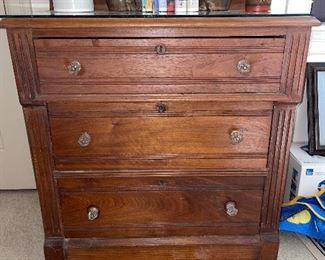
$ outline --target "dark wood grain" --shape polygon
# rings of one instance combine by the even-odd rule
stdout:
[[[90,118],[85,113],[86,117],[78,118],[51,118],[51,127],[53,147],[57,169],[99,169],[156,168],[190,168],[196,165],[200,168],[254,168],[261,169],[265,167],[270,127],[271,116],[237,117],[226,116],[218,117],[134,117]],[[243,141],[238,144],[233,144],[230,138],[230,133],[235,129],[242,131]],[[86,131],[92,138],[90,145],[82,148],[78,143],[78,139]],[[228,162],[223,158],[233,158]]]
[[[246,28],[250,29],[254,28],[269,28],[273,29],[291,27],[308,27],[321,25],[319,21],[313,17],[309,16],[289,16],[285,17],[229,17],[225,18],[221,17],[213,18],[215,17],[199,17],[192,19],[179,17],[164,19],[166,18],[156,18],[152,19],[144,18],[132,18],[132,23],[130,27],[130,18],[94,18],[90,19],[78,18],[58,18],[54,19],[32,18],[18,19],[20,18],[2,19],[0,26],[7,28],[79,28],[77,29],[84,28],[90,29],[97,28],[131,27],[136,28],[140,27],[157,28],[161,27],[170,28],[180,28],[182,29],[195,26],[206,28],[217,27],[226,29],[233,28]]]
[[[166,47],[166,54],[190,54],[194,52],[202,54],[223,52],[222,53],[231,53],[235,52],[242,53],[254,53],[258,52],[275,53],[281,53],[284,51],[285,43],[285,38],[280,36],[278,37],[274,37],[258,38],[254,39],[250,38],[219,38],[215,39],[211,38],[172,38],[132,39],[103,39],[99,38],[87,39],[35,39],[34,43],[37,54],[39,57],[61,54],[60,52],[69,53],[73,53],[75,50],[77,54],[83,51],[84,55],[93,53],[112,54],[156,54],[155,47],[160,44],[164,44]]]
[[[300,102],[303,90],[305,66],[311,26],[318,25],[317,19],[305,17],[160,18],[60,18],[2,19],[0,25],[7,28],[20,101],[23,105],[31,148],[45,231],[45,256],[47,260],[70,259],[232,259],[276,259],[278,248],[278,223],[284,188],[296,104]],[[237,145],[231,143],[228,132],[235,127],[244,133],[244,140]],[[240,213],[232,218],[225,213],[224,204],[228,201],[236,201]],[[247,59],[252,65],[250,74],[240,74],[236,68],[239,59]],[[83,67],[79,75],[69,75],[66,65],[75,60],[80,61]],[[100,217],[92,222],[87,220],[87,210],[90,205],[100,206]],[[78,144],[79,135],[87,131],[93,139],[88,147],[81,148]],[[155,47],[163,44],[164,51],[157,54]],[[233,5],[242,8],[243,2],[233,1]]]
[[[270,93],[259,93],[255,95],[252,93],[223,93],[221,92],[216,94],[202,93],[187,93],[167,94],[169,93],[161,94],[114,94],[110,95],[88,94],[81,93],[68,95],[54,94],[39,95],[33,100],[36,102],[44,102],[44,100],[51,103],[60,101],[65,103],[76,102],[96,103],[117,102],[142,102],[146,101],[150,102],[173,101],[178,101],[182,102],[187,101],[191,102],[194,101],[200,101],[223,102],[233,102],[235,103],[245,101],[253,104],[257,104],[260,102],[268,102],[291,103],[296,104],[290,97],[282,93],[278,94]],[[222,87],[227,88],[228,84]]]
[[[301,102],[302,94],[304,88],[305,82],[305,71],[306,67],[307,55],[309,49],[310,29],[306,28],[304,29],[298,29],[300,30],[293,29],[288,32],[286,45],[285,50],[285,57],[283,66],[283,70],[281,82],[281,89],[286,95],[290,96],[292,100],[297,102]]]
[[[222,154],[226,155],[247,154],[267,154],[271,117],[236,117],[228,116],[218,117],[208,116],[206,117],[201,116],[197,117],[128,117],[106,118],[51,118],[51,127],[53,147],[55,156],[60,157],[90,157],[95,156],[113,158],[123,158],[127,159],[136,158],[155,158],[180,157],[193,158],[193,156],[206,157],[212,157]],[[230,135],[235,128],[243,132],[243,142],[236,144],[232,143]],[[92,139],[90,145],[86,147],[81,147],[78,143],[78,138],[85,132],[89,133]]]
[[[263,189],[265,180],[265,174],[261,172],[257,172],[254,176],[251,172],[247,172],[245,178],[243,172],[237,173],[238,172],[223,173],[221,172],[208,175],[207,173],[194,173],[186,175],[183,173],[174,174],[174,176],[170,173],[157,172],[157,173],[150,172],[146,175],[141,174],[140,172],[134,173],[120,173],[114,176],[110,172],[98,174],[99,173],[91,172],[86,174],[73,173],[73,175],[66,173],[62,173],[57,177],[56,182],[59,190],[63,192],[88,190],[89,191],[135,191],[177,191],[181,190],[185,191],[206,190],[259,190]]]
[[[196,260],[200,259],[209,260],[233,260],[231,259],[248,260],[257,259],[258,255],[258,251],[257,247],[241,246],[235,246],[236,250],[232,245],[224,246],[225,245],[219,246],[214,245],[206,246],[178,246],[156,247],[121,247],[117,248],[97,249],[86,250],[84,249],[67,249],[67,260],[80,260],[97,259],[95,260],[114,259],[129,260],[131,255],[133,260],[141,260],[145,259],[160,260]]]
[[[67,237],[153,237],[179,236],[186,234],[191,234],[192,236],[213,235],[243,235],[258,234],[259,230],[259,226],[257,222],[252,221],[252,216],[243,223],[237,220],[224,223],[218,223],[223,217],[213,217],[213,212],[218,211],[223,212],[224,208],[221,201],[217,203],[220,199],[219,192],[232,191],[236,193],[240,190],[244,193],[249,190],[253,194],[261,194],[264,184],[264,177],[248,176],[244,178],[239,176],[235,172],[230,176],[207,176],[202,173],[200,177],[180,176],[148,176],[140,178],[138,173],[133,177],[125,177],[121,174],[115,177],[93,177],[93,173],[87,176],[73,177],[67,177],[66,173],[57,179],[57,184],[63,197],[67,195],[77,196],[86,190],[94,194],[98,194],[96,199],[102,202],[101,195],[110,196],[109,190],[113,194],[110,200],[118,207],[118,201],[114,202],[111,200],[116,196],[114,193],[121,195],[120,191],[129,192],[130,196],[136,203],[125,201],[120,209],[130,206],[130,214],[123,214],[124,218],[130,216],[138,215],[143,222],[141,214],[145,214],[153,210],[153,204],[159,207],[166,205],[166,208],[155,210],[160,218],[168,216],[169,212],[173,211],[168,220],[174,222],[161,224],[147,222],[143,224],[132,224],[128,223],[120,224],[108,224],[105,220],[115,220],[104,215],[105,223],[92,223],[64,226],[64,232]],[[204,196],[195,195],[203,191],[211,191],[212,201],[212,207],[207,206],[211,203],[207,200],[201,201],[204,205],[204,210],[190,206],[188,209],[184,208],[184,202],[177,199],[178,194],[182,196],[189,193],[190,198],[202,200]],[[184,216],[195,218],[196,214],[185,214],[183,210],[201,211],[202,217],[207,221],[212,218],[213,224],[198,224],[196,226],[192,220],[190,225],[184,222]],[[152,200],[155,196],[159,196],[159,200],[172,196],[172,200],[166,204],[164,202],[156,204],[141,201]],[[78,203],[74,203],[73,209],[80,208],[80,215],[86,214],[85,207]],[[133,208],[142,205],[150,205],[148,209],[140,210]],[[254,215],[255,210],[259,211],[256,202],[254,208],[250,208],[251,214]],[[191,199],[186,199],[186,204],[192,205]],[[241,205],[246,208],[245,212],[249,211],[244,201]],[[175,220],[182,218],[181,222],[177,224]],[[230,194],[227,192],[227,200],[231,199]],[[183,204],[183,207],[178,207],[178,201]],[[255,196],[253,200],[261,199]],[[124,221],[119,216],[118,221]],[[143,193],[143,197],[137,196]],[[136,218],[130,217],[131,221]],[[107,212],[112,211],[107,208]],[[71,219],[76,220],[71,215]],[[259,218],[258,214],[254,217]],[[136,194],[134,197],[130,194]],[[149,194],[155,194],[153,197]],[[243,219],[238,215],[241,221]],[[208,211],[209,207],[212,212]],[[154,218],[153,214],[150,218]],[[198,204],[193,202],[193,205]]]
[[[99,228],[81,226],[69,227],[65,227],[64,232],[65,236],[70,238],[86,238],[99,237],[122,238],[126,240],[132,238],[158,237],[158,238],[178,236],[195,236],[199,237],[201,236],[218,235],[222,236],[227,235],[231,235],[235,236],[242,235],[250,235],[259,234],[260,230],[259,225],[255,223],[249,223],[245,222],[243,223],[235,223],[219,224],[203,226],[199,226],[191,225],[193,226],[179,225],[171,225],[163,224],[165,225],[129,226],[114,226],[110,225],[102,226]]]
[[[144,235],[155,235],[150,229],[155,229],[157,234],[161,236],[170,236],[169,229],[178,229],[177,235],[193,235],[190,231],[195,230],[194,235],[198,235],[199,226],[205,228],[211,227],[211,232],[218,227],[228,227],[227,231],[223,230],[226,234],[239,232],[235,229],[248,225],[258,227],[262,195],[262,191],[204,191],[139,191],[101,192],[93,192],[89,191],[86,196],[83,192],[65,192],[61,193],[61,205],[63,214],[62,219],[65,232],[70,231],[85,230],[87,235],[87,230],[91,231],[92,236],[97,237],[102,236],[103,232],[106,236],[112,236],[115,230],[120,229],[118,236],[123,237],[135,236],[137,234],[131,230],[148,229],[149,231],[143,231]],[[239,211],[238,215],[234,217],[229,217],[225,210],[225,204],[230,201],[235,201]],[[87,209],[91,206],[95,206],[99,208],[99,218],[93,221],[89,221],[87,217]],[[113,232],[109,232],[112,227]],[[222,232],[214,231],[220,234]]]
[[[262,219],[262,231],[273,231],[277,229],[280,215],[280,208],[282,204],[284,191],[286,181],[290,146],[292,141],[293,127],[296,109],[294,105],[288,104],[277,104],[274,109],[274,113],[272,125],[273,126],[270,143],[269,162],[269,166],[270,174],[265,187],[264,200],[264,207]]]
[[[284,48],[284,41],[281,37],[271,39],[146,39],[136,39],[129,40],[121,39],[61,40],[35,40],[41,94],[55,93],[68,94],[88,89],[88,93],[119,93],[127,94],[126,86],[138,85],[131,93],[143,93],[158,92],[165,93],[164,87],[170,93],[174,93],[169,85],[180,85],[173,91],[197,93],[205,90],[196,85],[212,84],[216,85],[222,83],[228,84],[243,83],[242,87],[237,89],[237,92],[246,92],[246,88],[256,92],[264,91],[271,93],[279,90],[281,67]],[[238,71],[237,66],[238,62],[243,59],[250,63],[252,68],[250,73],[243,74]],[[67,66],[74,61],[80,62],[82,69],[78,75],[70,75],[67,70]],[[261,90],[253,87],[247,83],[269,84],[270,90],[264,86]],[[162,55],[156,53],[155,48],[160,45],[165,46],[167,52]],[[220,91],[220,87],[216,86],[211,92]],[[189,84],[194,85],[192,90],[187,88]],[[229,91],[236,92],[233,88],[229,87]],[[99,88],[95,87],[88,87],[92,85],[99,85]],[[107,87],[105,92],[102,87]],[[227,93],[227,88],[222,91]]]
[[[113,259],[117,258],[128,259],[155,259],[185,260],[222,259],[258,259],[259,253],[259,240],[257,236],[207,236],[203,237],[181,237],[138,239],[129,239],[127,242],[120,239],[71,239],[66,243],[67,255],[67,259]]]
[[[49,237],[51,238],[46,238],[44,245],[44,253],[46,260],[52,260],[65,259],[64,246],[64,239],[59,237]]]
[[[49,129],[47,111],[45,107],[24,107],[24,113],[30,146],[36,181],[41,207],[44,231],[46,236],[53,237],[62,235],[58,209],[58,200],[53,177],[53,160],[51,152],[50,137],[49,135],[50,131]]]
[[[109,37],[137,37],[139,42],[141,37],[158,37],[162,38],[169,37],[190,37],[194,35],[204,37],[206,41],[206,37],[226,37],[241,36],[252,37],[261,36],[261,39],[240,39],[244,48],[239,48],[235,41],[228,39],[214,39],[210,41],[231,41],[232,48],[237,48],[237,52],[242,54],[251,52],[252,48],[247,45],[250,40],[257,41],[251,45],[269,52],[270,51],[279,51],[283,40],[287,37],[283,68],[284,72],[281,78],[281,91],[279,91],[279,79],[274,82],[275,78],[266,78],[262,80],[258,77],[245,77],[245,81],[235,78],[231,80],[216,77],[207,82],[202,78],[194,83],[187,80],[181,79],[178,84],[163,84],[163,77],[158,85],[148,81],[141,85],[131,81],[124,84],[120,82],[117,87],[111,83],[104,83],[99,80],[81,84],[73,80],[68,84],[62,81],[59,83],[47,82],[42,85],[42,92],[38,89],[39,82],[29,85],[32,87],[23,90],[28,98],[21,99],[22,103],[37,104],[56,99],[68,100],[79,93],[90,94],[114,94],[114,97],[104,96],[93,96],[91,100],[107,100],[126,99],[125,94],[129,94],[131,99],[139,98],[147,99],[149,94],[154,95],[164,93],[170,96],[176,92],[179,99],[190,99],[195,100],[193,93],[210,94],[204,99],[224,99],[229,97],[222,93],[241,93],[235,96],[240,101],[242,94],[264,93],[264,95],[252,96],[247,95],[246,99],[267,100],[275,100],[281,102],[298,102],[297,98],[302,90],[302,74],[305,69],[298,64],[304,64],[309,37],[309,22],[316,24],[314,20],[304,17],[300,17],[295,21],[305,21],[305,26],[298,29],[283,30],[284,27],[267,27],[272,20],[278,22],[282,19],[265,19],[264,28],[248,26],[247,22],[251,22],[252,18],[248,18],[245,22],[247,26],[244,31],[240,27],[238,18],[228,21],[234,26],[230,29],[223,25],[222,19],[207,19],[208,27],[203,25],[201,19],[195,19],[195,28],[203,27],[199,30],[191,28],[189,24],[179,27],[162,26],[154,29],[147,26],[146,21],[140,21],[134,19],[134,26],[128,27],[123,24],[123,19],[114,19],[109,22],[117,26],[102,28],[96,22],[92,27],[91,25],[95,20],[88,20],[90,28],[82,30],[79,26],[78,30],[59,30],[54,27],[60,23],[65,25],[73,21],[82,23],[77,19],[56,19],[57,23],[51,27],[52,20],[38,20],[38,25],[43,25],[45,29],[36,29],[33,25],[32,35],[36,41],[44,41],[38,37],[55,38],[59,37],[64,38],[79,37],[86,38],[93,37],[95,39]],[[268,62],[264,71],[269,71],[275,67],[272,62]],[[291,76],[301,81],[295,83],[288,81]],[[34,45],[31,37],[26,37],[30,46]],[[259,19],[255,17],[256,25],[263,24]],[[298,49],[297,54],[290,56],[294,49]],[[32,49],[32,59],[36,59]],[[63,93],[69,94],[69,96],[60,95]],[[298,24],[292,23],[293,28]],[[291,42],[295,42],[295,46],[292,46]],[[267,43],[265,47],[260,44]],[[140,93],[144,96],[135,95]],[[25,80],[21,82],[32,82]],[[107,19],[101,22],[106,23]],[[38,19],[33,19],[33,23]],[[216,92],[215,96],[211,95]],[[66,39],[62,41],[70,41]],[[295,57],[303,57],[298,59]],[[20,84],[17,85],[21,89]]]
[[[241,102],[243,96],[239,93],[245,90],[246,96],[248,93],[253,94],[257,93],[261,94],[265,94],[264,96],[256,95],[252,97],[259,101],[262,99],[266,101],[273,99],[285,99],[286,97],[279,92],[280,84],[275,80],[271,78],[267,82],[253,77],[242,82],[238,79],[232,80],[203,80],[191,81],[185,82],[183,78],[177,85],[173,85],[169,82],[164,84],[162,79],[161,83],[153,84],[149,84],[148,80],[142,79],[144,82],[140,84],[132,83],[132,81],[114,84],[111,82],[104,81],[95,83],[93,80],[85,81],[81,84],[71,80],[69,84],[62,82],[55,81],[42,83],[42,91],[35,100],[47,100],[52,101],[59,100],[70,100],[72,95],[87,94],[89,95],[100,94],[104,96],[100,97],[96,98],[109,101],[119,99],[121,100],[126,98],[125,95],[129,95],[131,99],[138,98],[146,99],[148,95],[155,95],[159,94],[168,95],[173,95],[180,100],[188,99],[195,100],[192,94],[202,94],[211,99],[221,100],[226,97],[231,93],[237,94],[236,99]],[[70,96],[62,96],[62,94],[68,95]],[[151,96],[151,100],[156,97]]]
[[[238,170],[247,171],[263,171],[266,169],[267,161],[267,157],[256,154],[251,154],[251,157],[244,154],[242,159],[238,157],[223,156],[211,158],[198,158],[200,157],[192,158],[182,158],[178,157],[170,158],[134,158],[124,159],[104,157],[85,157],[87,158],[80,157],[56,158],[55,161],[56,169],[60,171],[76,171],[80,170],[89,171],[112,170],[150,170],[148,169],[157,170],[188,170],[192,169],[203,170],[215,170],[220,171],[225,170],[234,171]]]
[[[41,94],[71,94],[80,92],[93,94],[98,93],[108,94],[117,93],[176,93],[221,92],[258,92],[275,93],[279,91],[281,63],[284,50],[284,38],[235,39],[167,39],[89,39],[80,40],[40,39],[35,41],[41,90]],[[237,64],[243,59],[247,60],[252,65],[252,72],[245,74],[238,73]],[[82,69],[78,75],[70,75],[67,70],[67,66],[75,60],[81,63]],[[155,46],[164,45],[167,52],[163,55],[156,55]],[[240,88],[231,87],[237,83],[243,84]],[[135,88],[129,87],[137,84]]]
[[[37,75],[36,62],[33,44],[32,39],[32,34],[31,30],[8,30],[7,32],[10,48],[13,65],[18,92],[20,101],[22,104],[29,103],[35,98],[38,87],[39,80]]]
[[[260,255],[258,259],[261,260],[273,260],[278,259],[279,238],[278,232],[277,230],[272,233],[263,233],[261,236],[261,248]]]
[[[273,112],[273,102],[258,102],[244,101],[234,102],[202,100],[190,101],[165,101],[164,96],[160,96],[161,100],[153,101],[145,100],[147,101],[127,102],[120,101],[110,102],[91,102],[76,100],[71,100],[68,102],[48,102],[48,112],[51,117],[56,118],[81,118],[120,117],[139,116],[144,117],[148,116],[153,117],[170,117],[181,116],[185,117],[202,116],[271,116]],[[158,107],[162,104],[166,109],[163,113],[159,113]]]
[[[151,26],[137,24],[137,26],[127,27],[123,24],[117,23],[116,26],[111,26],[110,23],[106,26],[100,26],[108,20],[104,19],[100,24],[98,20],[91,28],[90,24],[88,28],[84,27],[79,27],[78,30],[73,30],[69,31],[68,35],[73,38],[95,38],[100,36],[102,38],[159,38],[171,38],[185,37],[193,38],[193,34],[197,37],[230,37],[235,35],[237,37],[285,37],[287,30],[283,27],[248,27],[244,26],[245,30],[243,30],[242,24],[236,23],[231,29],[223,27],[215,20],[215,21],[207,26],[204,26],[199,19],[194,19],[199,23],[193,24],[191,28],[189,24],[184,26],[165,26],[161,27],[154,24]],[[67,31],[63,29],[68,27],[58,27],[48,24],[47,25],[43,24],[43,28],[42,26],[37,27],[33,26],[33,35],[37,38],[53,38],[55,34],[55,38],[67,38]],[[64,19],[64,23],[70,24],[68,23],[72,22],[68,19]],[[208,22],[212,21],[210,17]],[[180,21],[179,17],[176,21]],[[73,27],[71,23],[70,28]]]

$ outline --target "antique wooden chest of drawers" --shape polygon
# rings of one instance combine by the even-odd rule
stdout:
[[[276,259],[278,246],[278,221],[285,180],[288,154],[296,105],[301,101],[310,27],[318,23],[311,17],[179,18],[90,18],[4,19],[1,24],[7,28],[20,101],[23,105],[43,217],[46,259],[178,259]]]

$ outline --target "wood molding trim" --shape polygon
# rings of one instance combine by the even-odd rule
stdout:
[[[129,18],[90,18],[86,19],[82,18],[59,18],[55,19],[47,18],[26,18],[4,19],[0,22],[0,27],[11,28],[79,28],[107,28],[128,27],[137,28],[141,27],[154,28],[180,28],[197,27],[208,28],[212,27],[227,28],[261,28],[294,27],[300,28],[320,25],[317,19],[310,16],[300,16],[296,17],[287,17],[283,18],[275,17],[246,17],[242,18],[234,17],[222,17],[196,18],[192,19],[184,18],[157,18],[153,19],[143,18],[132,18],[132,25]]]
[[[264,206],[261,226],[263,231],[276,231],[278,228],[280,214],[280,210],[282,203],[287,173],[290,145],[292,141],[293,129],[296,108],[295,105],[287,104],[276,104],[274,108],[274,112],[272,126],[273,126],[271,136],[268,162],[269,174],[266,184],[266,189],[264,192],[264,200],[263,204]]]
[[[64,248],[64,239],[60,237],[48,237],[50,238],[46,238],[44,245],[44,251],[45,257],[47,260],[51,260],[66,259],[65,257]]]
[[[25,118],[30,145],[36,181],[42,212],[43,225],[46,236],[61,236],[61,229],[58,211],[58,200],[55,187],[53,175],[53,160],[51,154],[51,148],[50,131],[48,122],[47,109],[44,107],[34,107],[26,107],[23,109]]]
[[[310,28],[302,28],[300,29],[293,29],[289,31],[286,37],[287,38],[285,50],[284,68],[281,81],[281,88],[284,93],[289,96],[292,102],[300,103],[304,87],[307,56],[308,53],[311,30]]]
[[[16,82],[20,100],[21,104],[30,104],[36,95],[35,90],[38,89],[38,85],[39,83],[37,73],[37,68],[35,56],[31,30],[8,30],[7,33],[9,42],[13,65],[15,73]]]
[[[277,259],[279,243],[278,231],[273,233],[265,233],[261,234],[261,250],[259,258],[259,260],[273,260]]]

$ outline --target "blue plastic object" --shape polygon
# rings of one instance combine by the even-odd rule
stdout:
[[[315,196],[307,198],[301,197],[297,197],[291,201],[284,204],[281,210],[280,225],[280,230],[293,232],[300,233],[319,240],[325,241],[325,187],[321,187],[325,184],[321,183],[319,186],[320,190]]]

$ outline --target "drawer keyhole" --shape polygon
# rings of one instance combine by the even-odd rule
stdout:
[[[156,53],[159,55],[164,55],[166,53],[167,49],[167,48],[164,44],[160,44],[156,46],[155,49]]]
[[[161,102],[157,104],[157,111],[160,113],[165,113],[167,110],[167,105]]]
[[[159,183],[160,186],[162,187],[166,187],[168,184],[168,182],[164,180],[160,180]]]

